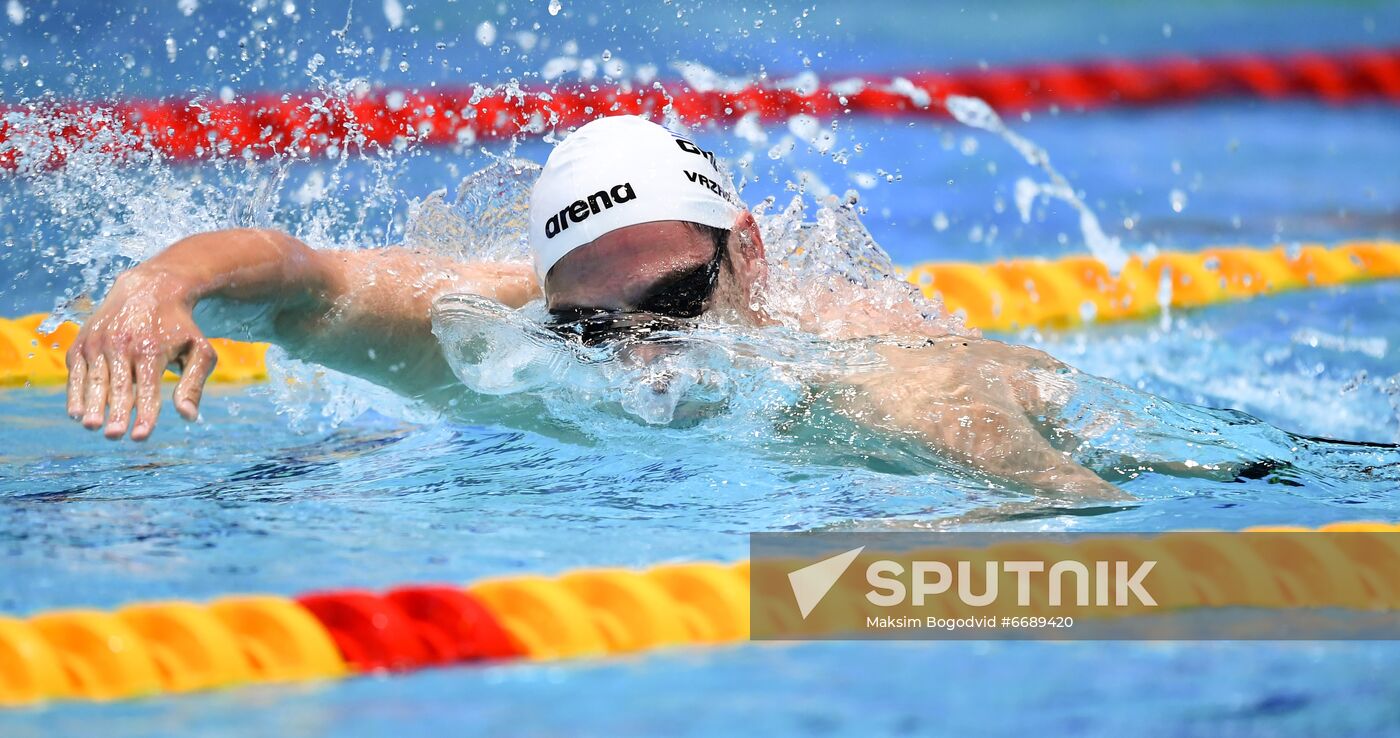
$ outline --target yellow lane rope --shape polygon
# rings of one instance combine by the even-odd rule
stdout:
[[[992,264],[930,263],[911,267],[906,275],[930,297],[940,296],[949,312],[963,312],[970,326],[1001,331],[1030,327],[1065,327],[1089,321],[1101,322],[1145,317],[1157,313],[1168,296],[1173,308],[1192,308],[1278,292],[1400,277],[1400,243],[1385,241],[1351,241],[1329,247],[1313,244],[1289,248],[1223,247],[1188,253],[1166,252],[1146,260],[1134,257],[1117,277],[1091,256],[1072,256],[1055,259],[1020,259]]]
[[[960,263],[926,263],[907,269],[907,277],[928,296],[941,298],[948,311],[963,314],[970,326],[999,332],[1029,327],[1065,327],[1087,322],[1103,322],[1147,317],[1159,311],[1166,297],[1173,308],[1191,308],[1290,290],[1332,286],[1400,277],[1400,243],[1388,241],[1351,241],[1328,247],[1313,244],[1289,248],[1222,247],[1192,253],[1164,252],[1146,260],[1134,257],[1116,277],[1091,256],[1071,256],[1054,259],[1022,259],[986,264]],[[0,386],[62,384],[66,379],[65,353],[78,329],[69,322],[47,335],[37,329],[47,316],[36,314],[13,319],[0,319]],[[219,361],[211,382],[248,382],[266,379],[264,355],[268,346],[215,339]]]

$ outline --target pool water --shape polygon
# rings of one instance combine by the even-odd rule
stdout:
[[[499,735],[1022,735],[1028,724],[1046,735],[1341,735],[1374,736],[1392,734],[1397,718],[1392,649],[1363,644],[1218,644],[1190,647],[1160,644],[918,643],[828,643],[797,646],[743,647],[714,653],[676,652],[600,664],[423,672],[394,678],[354,680],[331,689],[270,687],[156,702],[72,706],[6,732],[19,738],[64,734],[83,735],[99,720],[108,735]]]
[[[0,389],[0,612],[22,614],[66,606],[108,607],[135,600],[471,580],[497,574],[746,557],[748,531],[928,527],[1008,498],[941,475],[904,476],[767,454],[740,439],[700,441],[669,430],[654,443],[561,440],[514,427],[432,419],[332,378],[317,390],[274,391],[273,385],[211,388],[199,424],[183,424],[168,407],[150,443],[108,443],[69,422],[56,388]],[[910,734],[1181,735],[1379,735],[1400,733],[1400,649],[1389,643],[814,643],[685,650],[589,663],[452,669],[331,684],[259,688],[110,705],[64,704],[0,714],[3,736],[103,735],[379,734]],[[1068,58],[1102,53],[1141,54],[1396,43],[1400,17],[1393,5],[1184,6],[1174,9],[1076,4],[1054,13],[1033,2],[953,12],[910,5],[881,19],[854,2],[803,13],[804,6],[733,10],[701,4],[681,27],[669,2],[630,15],[571,8],[574,34],[552,25],[544,2],[503,15],[424,1],[388,31],[375,3],[351,16],[357,45],[400,49],[409,69],[378,68],[381,53],[336,54],[329,33],[347,22],[344,6],[304,6],[255,34],[272,44],[310,38],[296,61],[243,62],[205,28],[254,33],[256,17],[206,3],[187,16],[177,7],[56,11],[30,2],[28,23],[4,31],[6,73],[0,93],[15,99],[55,88],[71,96],[164,94],[188,87],[303,88],[307,58],[323,52],[328,69],[398,84],[508,76],[503,66],[538,69],[572,38],[578,59],[611,47],[635,64],[692,58],[729,74],[800,72],[806,56],[819,74]],[[1039,113],[1007,123],[1041,146],[1129,251],[1400,236],[1400,120],[1389,107],[1235,102],[1135,111]],[[1,181],[0,315],[53,309],[58,299],[189,232],[234,223],[283,224],[318,244],[385,244],[403,236],[410,203],[488,164],[480,151],[410,151],[390,161],[289,165],[275,203],[253,197],[276,168],[152,165],[119,175],[99,169]],[[1292,433],[1380,443],[1400,442],[1400,282],[1284,294],[1130,323],[999,336],[1039,347],[1089,373],[1177,402],[1237,408]],[[759,137],[701,130],[698,141],[735,161],[752,156],[744,185],[748,201],[859,191],[865,224],[896,263],[1078,253],[1085,247],[1070,209],[1039,202],[1024,221],[1013,200],[1017,178],[1041,176],[997,138],[950,122],[840,120],[837,147],[862,148],[846,165],[801,145],[775,160],[767,153],[793,130],[774,123]],[[1400,518],[1394,453],[1380,452],[1380,482],[1316,473],[1296,485],[1147,478],[1133,485],[1135,504],[990,524],[1000,530],[1156,531]],[[523,60],[476,43],[480,22],[491,20],[503,40],[513,14],[557,45]],[[761,20],[767,29],[720,50],[686,43],[690,29]],[[431,38],[450,38],[462,74],[441,70]],[[87,52],[65,67],[37,29]],[[539,162],[549,145],[529,140],[511,153]],[[102,29],[109,20],[151,36],[150,44]],[[648,49],[619,44],[655,24]],[[181,65],[166,62],[165,34],[177,39]]]

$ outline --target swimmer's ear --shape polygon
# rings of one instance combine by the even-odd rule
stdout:
[[[764,246],[758,225],[752,213],[746,210],[737,218],[727,241],[727,267],[731,272],[737,291],[734,300],[740,310],[750,312],[757,310],[767,279],[767,268]]]
[[[737,219],[728,242],[729,255],[732,259],[732,263],[752,268],[763,263],[765,254],[761,234],[756,220],[750,211],[744,210]]]

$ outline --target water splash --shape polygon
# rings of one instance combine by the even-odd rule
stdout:
[[[1105,235],[1096,215],[1078,195],[1070,183],[1051,164],[1049,154],[1040,146],[1011,130],[988,104],[979,98],[956,95],[948,95],[944,102],[950,114],[960,123],[996,134],[1010,145],[1031,165],[1043,171],[1049,178],[1048,182],[1037,182],[1028,178],[1022,178],[1016,183],[1015,200],[1023,222],[1029,222],[1031,205],[1037,197],[1061,200],[1075,209],[1079,216],[1079,226],[1086,245],[1092,254],[1116,274],[1127,264],[1128,256],[1121,246],[1119,237]]]
[[[236,227],[261,227],[271,225],[277,201],[276,191],[286,174],[279,162],[257,163],[220,159],[199,179],[189,178],[171,167],[160,152],[142,137],[123,128],[114,112],[96,107],[76,113],[57,113],[37,107],[5,114],[13,134],[0,147],[0,158],[12,158],[17,168],[3,185],[23,192],[26,216],[23,226],[40,243],[46,243],[42,268],[53,274],[75,270],[79,278],[65,284],[56,300],[50,324],[82,316],[94,296],[102,294],[117,273],[175,241],[199,231]],[[68,137],[57,135],[68,128],[86,132],[83,136]],[[38,234],[63,233],[59,243]]]
[[[653,333],[642,340],[624,340],[589,348],[547,329],[548,315],[539,301],[516,312],[479,296],[462,294],[439,297],[433,308],[433,329],[453,370],[465,387],[481,395],[540,403],[543,413],[531,422],[552,419],[557,428],[574,428],[590,437],[616,442],[619,432],[631,439],[639,427],[701,428],[701,432],[731,437],[741,428],[770,437],[774,426],[806,396],[806,389],[817,377],[852,371],[852,367],[873,366],[880,360],[861,342],[834,345],[803,332],[777,328],[743,328],[709,317],[686,329]]]
[[[285,419],[289,428],[299,433],[324,433],[362,417],[371,412],[413,422],[431,422],[442,417],[437,410],[411,401],[393,391],[364,380],[294,358],[278,347],[271,347],[267,355],[268,381],[255,386],[249,391],[272,399],[278,415]]]
[[[848,191],[842,199],[828,196],[822,200],[813,219],[808,219],[806,202],[801,195],[795,196],[784,210],[768,215],[772,202],[766,201],[753,209],[760,225],[769,265],[769,281],[762,303],[755,305],[791,329],[804,328],[829,339],[874,335],[938,336],[951,333],[974,334],[958,317],[947,314],[938,300],[926,297],[906,279],[859,219],[857,194]]]
[[[196,233],[241,227],[280,228],[319,248],[350,248],[384,243],[403,227],[402,188],[395,184],[404,164],[418,151],[383,151],[358,145],[354,132],[326,167],[302,168],[294,152],[257,161],[217,146],[203,152],[202,164],[195,172],[173,165],[145,136],[126,127],[115,113],[98,105],[72,114],[36,104],[4,114],[12,134],[0,146],[0,158],[14,162],[14,173],[0,179],[0,187],[16,192],[24,216],[7,235],[8,242],[45,244],[31,264],[48,273],[57,293],[46,328],[65,320],[81,321],[119,273],[179,240]],[[299,375],[304,381],[278,381],[277,388],[323,386],[338,396],[325,404],[335,421],[355,416],[345,398],[370,395],[344,378],[326,379],[330,374],[274,358],[270,365],[286,380]],[[310,104],[345,109],[359,85],[342,80]],[[294,388],[291,395],[280,395],[279,405],[293,415],[318,394],[308,391],[299,399]],[[392,403],[386,403],[398,417],[408,416]],[[85,135],[58,135],[76,129]]]
[[[450,204],[446,203],[447,190],[439,190],[410,206],[405,232],[405,246],[460,260],[523,261],[530,259],[528,244],[528,212],[530,191],[540,169],[539,165],[526,160],[504,157],[462,180],[456,199]]]

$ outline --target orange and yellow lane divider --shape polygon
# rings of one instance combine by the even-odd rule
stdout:
[[[960,263],[923,263],[907,270],[907,278],[931,298],[938,297],[949,311],[963,314],[970,326],[990,330],[1014,330],[1033,326],[1064,327],[1087,322],[1133,319],[1155,315],[1165,294],[1174,308],[1192,308],[1270,293],[1400,277],[1400,243],[1384,241],[1352,241],[1333,246],[1305,245],[1294,248],[1221,247],[1197,252],[1165,252],[1146,260],[1134,257],[1116,277],[1091,256],[1071,256],[1054,259],[1022,259],[986,264]],[[51,333],[40,332],[43,313],[12,319],[0,319],[0,386],[62,384],[66,379],[65,354],[78,330],[73,323],[64,323]],[[214,339],[219,360],[211,382],[248,382],[266,379],[266,345]]]
[[[929,297],[940,297],[947,310],[964,314],[970,326],[991,330],[1012,330],[1036,326],[1063,327],[1092,321],[1109,321],[1147,317],[1160,311],[1165,296],[1173,308],[1191,308],[1297,289],[1332,286],[1400,277],[1400,243],[1385,241],[1350,241],[1330,247],[1314,244],[1295,247],[1219,247],[1196,252],[1164,252],[1146,260],[1135,256],[1117,276],[1091,256],[1072,256],[1055,259],[1021,259],[990,264],[928,263],[909,268],[906,276]]]
[[[646,570],[586,569],[555,576],[519,575],[489,579],[466,586],[407,586],[381,593],[365,591],[320,592],[293,598],[266,595],[225,597],[208,603],[173,601],[131,604],[111,612],[87,609],[47,612],[24,618],[0,617],[0,705],[19,706],[54,699],[110,700],[263,683],[334,679],[362,673],[403,671],[459,664],[600,657],[679,646],[701,646],[746,641],[750,632],[750,561],[733,564],[702,562],[659,565]],[[1244,535],[1204,540],[1172,532],[1148,537],[1091,536],[1069,543],[1010,543],[1023,555],[1027,546],[1172,557],[1193,573],[1190,581],[1175,582],[1165,604],[1175,608],[1231,606],[1368,608],[1377,600],[1396,602],[1400,591],[1400,525],[1358,521],[1324,526],[1317,531],[1349,534],[1303,541]],[[1299,531],[1305,529],[1269,527],[1245,532]],[[983,551],[988,556],[1011,554],[994,546]],[[1337,571],[1346,571],[1353,581],[1338,581]]]

